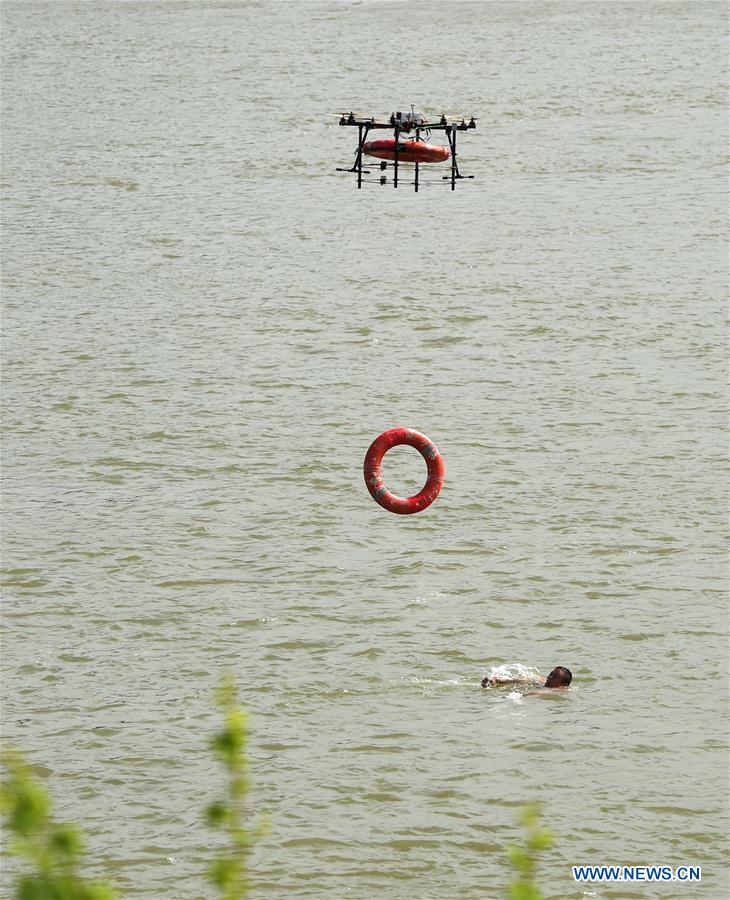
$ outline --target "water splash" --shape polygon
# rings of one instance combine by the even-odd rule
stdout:
[[[528,681],[532,680],[534,676],[539,675],[539,671],[533,667],[527,667],[519,663],[509,663],[501,665],[493,666],[486,674],[489,679],[496,679],[500,681],[508,681],[512,680],[519,681],[523,680]]]

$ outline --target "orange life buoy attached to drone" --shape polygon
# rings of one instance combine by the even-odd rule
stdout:
[[[412,514],[427,508],[438,496],[442,488],[445,472],[443,460],[434,444],[424,435],[410,428],[400,427],[387,430],[375,439],[368,450],[364,462],[364,475],[366,484],[371,495],[378,504],[389,511],[398,514]],[[381,472],[381,464],[384,456],[393,446],[408,445],[418,450],[425,459],[428,471],[427,480],[419,493],[409,498],[402,498],[390,492],[385,486]]]

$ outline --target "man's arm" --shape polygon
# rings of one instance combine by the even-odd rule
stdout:
[[[535,673],[531,673],[517,676],[511,675],[501,675],[498,673],[493,676],[487,676],[482,680],[481,685],[485,687],[499,686],[513,684],[532,684],[540,686],[544,686],[545,682],[545,677]]]

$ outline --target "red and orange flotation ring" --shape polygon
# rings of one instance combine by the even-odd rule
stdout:
[[[364,463],[364,475],[366,484],[371,495],[379,505],[391,512],[404,515],[418,512],[428,507],[438,496],[442,488],[445,472],[443,460],[434,444],[424,435],[410,428],[400,427],[388,430],[378,436],[368,449]],[[425,459],[428,471],[427,479],[420,493],[408,498],[403,498],[393,494],[385,487],[381,472],[381,464],[385,453],[393,447],[400,445],[409,445],[418,450]]]
[[[424,141],[406,140],[398,142],[398,161],[405,163],[433,163],[442,162],[448,159],[451,151],[444,147],[430,144]],[[362,149],[363,153],[369,156],[389,160],[395,160],[396,139],[390,138],[364,142]]]

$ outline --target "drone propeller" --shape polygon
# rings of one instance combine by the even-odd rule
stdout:
[[[439,115],[442,121],[446,120],[449,122],[464,122],[468,125],[472,121],[476,123],[479,120],[478,117],[470,116],[468,120],[462,113],[447,113],[443,112]]]
[[[346,113],[333,113],[331,114],[339,118],[339,125],[356,124],[360,122],[376,123],[379,121],[374,117],[350,111]]]
[[[447,117],[445,113],[442,113],[441,115],[439,124],[443,126],[449,124],[456,125],[457,130],[462,130],[475,129],[477,120],[474,116],[471,116],[468,122],[467,122],[465,117],[460,115]]]

